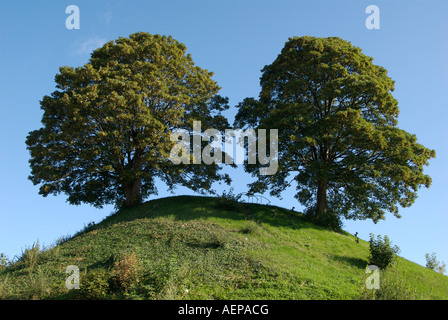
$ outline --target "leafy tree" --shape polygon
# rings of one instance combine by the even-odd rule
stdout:
[[[200,121],[203,129],[212,128],[221,129],[227,127],[227,120],[219,113],[228,108],[228,99],[217,95],[220,88],[212,78],[212,73],[195,65],[185,46],[171,37],[138,32],[128,37],[111,41],[93,52],[88,63],[76,68],[64,66],[56,76],[57,90],[40,102],[44,112],[42,120],[43,127],[29,133],[26,143],[31,155],[31,174],[29,178],[35,185],[40,185],[39,193],[43,195],[65,193],[70,204],[89,203],[100,208],[103,204],[111,204],[132,206],[139,203],[143,198],[156,193],[155,179],[160,178],[171,189],[179,184],[200,192],[210,190],[212,182],[225,179],[228,183],[228,176],[220,174],[217,165],[192,165],[184,164],[174,165],[168,157],[175,142],[170,141],[170,133],[174,128],[192,130],[194,120]]]
[[[433,252],[432,254],[426,253],[425,254],[426,263],[426,267],[439,273],[443,275],[445,274],[446,270],[446,266],[444,262],[443,261],[441,262],[437,260],[437,257],[435,253]]]
[[[371,219],[376,222],[389,212],[399,217],[397,204],[407,208],[415,201],[418,189],[422,186],[430,187],[431,178],[423,173],[423,167],[436,153],[417,143],[416,136],[398,128],[397,123],[399,112],[397,100],[392,96],[394,81],[388,76],[385,68],[373,64],[373,58],[364,55],[359,48],[344,40],[336,37],[322,38],[305,36],[290,38],[274,62],[262,68],[261,89],[258,99],[247,98],[238,105],[239,110],[235,120],[236,127],[279,128],[279,166],[275,175],[257,176],[259,165],[245,164],[246,170],[259,178],[250,185],[252,192],[263,192],[270,189],[272,195],[279,196],[282,191],[293,183],[297,185],[296,198],[308,208],[308,212],[318,220],[328,221],[328,217],[355,219]]]

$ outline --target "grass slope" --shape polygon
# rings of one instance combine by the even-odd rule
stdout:
[[[69,239],[65,239],[49,249],[41,250],[37,247],[27,249],[16,263],[0,270],[0,299],[248,299],[348,299],[371,298],[372,290],[365,289],[367,259],[369,254],[368,242],[355,243],[353,236],[347,233],[336,233],[322,229],[306,221],[301,214],[277,207],[264,205],[246,204],[237,212],[218,209],[215,198],[186,196],[177,196],[150,201],[135,209],[122,210],[108,217],[98,224],[89,226]],[[399,298],[412,299],[448,299],[448,278],[400,257],[392,269],[380,273],[382,292],[389,299]],[[68,290],[65,285],[69,274],[65,273],[68,265],[79,266],[81,289]]]

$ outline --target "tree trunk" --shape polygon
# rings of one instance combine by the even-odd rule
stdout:
[[[140,198],[141,180],[140,178],[136,178],[129,183],[125,185],[126,197],[126,207],[131,207],[136,205],[140,203],[141,199]]]
[[[319,179],[318,181],[317,202],[316,211],[316,215],[321,216],[326,213],[327,207],[327,196],[328,180],[326,179]]]

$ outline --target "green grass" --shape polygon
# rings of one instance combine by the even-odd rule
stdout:
[[[369,254],[368,242],[355,243],[353,236],[345,232],[339,233],[326,230],[309,223],[301,214],[278,207],[245,203],[238,211],[228,211],[217,208],[217,198],[184,196],[178,196],[150,201],[139,207],[120,211],[108,217],[96,225],[90,225],[72,237],[63,239],[59,244],[44,250],[34,246],[26,250],[20,259],[10,266],[0,269],[0,299],[84,299],[88,298],[105,299],[372,299],[373,291],[365,289],[367,259]],[[448,278],[400,257],[395,267],[380,273],[382,291],[376,293],[376,298],[401,299],[448,299]],[[65,272],[67,265],[77,265],[80,270],[81,289],[68,290],[64,285],[68,276]],[[137,262],[126,257],[137,257]]]

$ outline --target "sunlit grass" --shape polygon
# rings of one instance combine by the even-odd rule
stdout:
[[[219,209],[214,198],[182,196],[153,200],[137,208],[125,210],[111,215],[96,225],[89,225],[72,237],[64,237],[63,241],[57,241],[53,247],[41,250],[35,248],[13,264],[0,270],[0,299],[75,299],[95,298],[113,299],[348,299],[371,298],[365,289],[366,269],[369,252],[368,242],[362,241],[356,243],[354,237],[346,232],[338,233],[320,228],[308,222],[301,214],[277,207],[249,204],[234,212]],[[448,299],[448,278],[400,257],[394,269],[379,274],[390,283],[399,283],[400,287],[415,290],[415,295],[397,295],[398,298]],[[69,290],[64,286],[67,276],[65,272],[67,265],[77,265],[80,270],[81,290]],[[127,265],[139,271],[132,274],[132,286],[125,280]],[[121,266],[117,275],[117,266]]]

